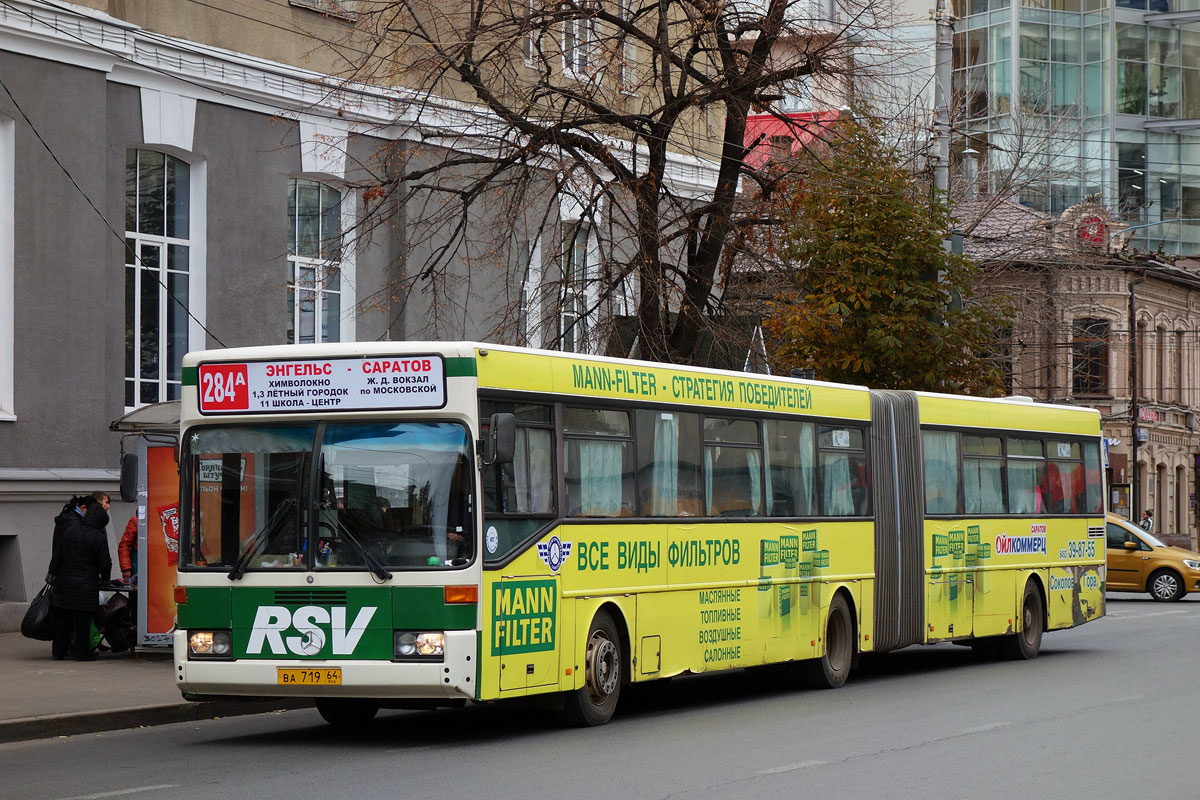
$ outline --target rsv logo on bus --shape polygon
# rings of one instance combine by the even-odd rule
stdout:
[[[317,656],[329,642],[332,655],[351,655],[361,640],[378,607],[361,607],[351,624],[347,627],[347,609],[343,607],[324,608],[316,606],[302,606],[293,612],[282,606],[259,606],[246,648],[247,655],[261,654],[265,644],[273,655],[286,655],[289,651],[296,656]],[[293,630],[299,635],[284,636],[285,632]]]

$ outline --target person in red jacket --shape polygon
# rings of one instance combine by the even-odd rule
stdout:
[[[135,514],[129,519],[118,546],[118,558],[123,581],[130,582],[135,580],[138,558],[137,519]]]

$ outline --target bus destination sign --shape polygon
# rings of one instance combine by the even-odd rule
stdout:
[[[443,357],[436,355],[267,361],[232,363],[203,363],[198,368],[199,411],[203,414],[287,413],[292,412],[383,410],[441,408],[445,403],[445,367]]]

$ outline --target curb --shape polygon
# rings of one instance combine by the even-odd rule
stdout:
[[[312,699],[285,699],[276,701],[254,702],[227,701],[187,702],[139,708],[60,714],[0,721],[0,743],[6,743],[167,724],[308,708],[313,706]]]

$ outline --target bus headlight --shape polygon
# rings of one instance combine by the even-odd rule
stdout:
[[[395,660],[415,661],[420,660],[441,661],[444,654],[445,642],[445,633],[434,632],[394,631],[394,656]]]
[[[232,656],[231,631],[192,631],[189,636],[188,642],[189,656],[200,658],[228,658]]]

